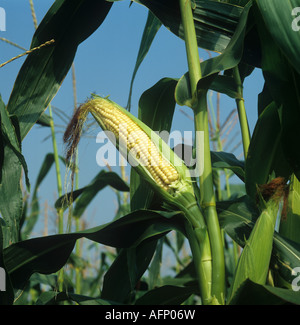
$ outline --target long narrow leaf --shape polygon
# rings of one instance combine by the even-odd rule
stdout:
[[[84,237],[90,240],[107,245],[115,247],[130,247],[137,246],[145,240],[158,237],[174,229],[184,232],[183,227],[176,213],[165,213],[156,211],[140,210],[131,213],[111,223],[101,226],[79,232],[66,234],[55,235],[37,238],[21,241],[10,246],[3,251],[4,261],[9,275],[14,288],[23,288],[29,278],[35,271],[44,274],[49,274],[58,271],[67,261],[74,247],[76,240]]]
[[[196,6],[193,12],[198,44],[199,47],[218,52],[223,52],[227,46],[234,32],[240,17],[243,8],[220,2],[212,1],[196,0],[195,2]],[[172,0],[139,0],[135,2],[141,3],[154,13],[163,24],[176,35],[184,39],[183,28],[181,22],[179,3]]]
[[[79,305],[115,305],[118,303],[114,302],[106,301],[102,299],[85,296],[67,292],[61,292],[59,293],[55,291],[44,291],[39,297],[36,303],[36,305],[56,305],[63,301],[73,301],[77,303]]]
[[[142,242],[135,247],[124,249],[123,248],[105,275],[101,294],[101,298],[105,300],[110,300],[117,301],[120,303],[127,303],[131,292],[133,293],[137,283],[148,267],[156,248],[156,238]]]
[[[136,305],[179,305],[181,304],[193,294],[197,294],[197,287],[190,286],[184,287],[166,285],[149,291],[144,295],[136,301]]]
[[[0,211],[6,227],[7,231],[4,232],[4,247],[7,247],[10,242],[17,242],[19,235],[19,230],[22,214],[23,202],[20,182],[22,167],[25,173],[27,188],[30,189],[27,166],[25,159],[21,151],[21,144],[18,120],[15,116],[9,116],[1,97],[0,98],[0,122],[1,128],[0,135],[1,139],[0,178]]]
[[[255,198],[256,192],[256,185],[265,184],[268,182],[268,178],[274,169],[274,165],[277,151],[281,144],[280,140],[281,134],[280,120],[279,119],[276,103],[272,102],[260,115],[257,121],[249,147],[249,154],[247,158],[245,166],[247,194],[253,198]],[[275,176],[279,176],[276,173]]]
[[[13,290],[7,270],[3,254],[3,234],[2,227],[0,224],[0,304],[3,305],[11,305],[13,302],[14,295]]]
[[[213,152],[212,150],[211,154],[212,166],[216,168],[222,168],[232,170],[243,182],[245,178],[244,163],[236,158],[233,154],[225,152]]]
[[[70,68],[74,58],[78,45],[88,37],[101,25],[112,5],[113,4],[103,0],[57,0],[48,11],[35,33],[32,41],[31,48],[41,45],[48,41],[54,39],[55,43],[44,47],[29,54],[20,71],[17,78],[7,106],[8,113],[17,115],[20,123],[21,137],[23,139],[45,110],[58,90]]]
[[[298,33],[299,29],[298,24],[298,20],[297,16],[299,15],[297,8],[299,8],[300,3],[299,0],[288,0],[284,1],[278,0],[274,0],[271,2],[267,0],[261,0],[257,2],[258,6],[265,22],[265,25],[275,41],[289,61],[297,71],[300,75],[300,50],[298,45],[299,37]]]
[[[291,181],[288,198],[286,215],[281,219],[280,224],[279,231],[283,236],[300,244],[299,232],[300,226],[300,183],[297,178],[293,174]]]
[[[140,66],[147,54],[156,35],[158,31],[161,26],[161,22],[149,11],[141,42],[134,69],[130,85],[129,98],[128,97],[127,109],[130,110],[131,104],[131,100],[133,85],[135,78],[135,77]]]
[[[231,290],[231,297],[246,279],[249,279],[258,284],[264,285],[266,282],[271,256],[273,244],[273,237],[278,209],[279,203],[271,201],[266,204],[266,208],[262,212],[256,221],[250,235],[245,244],[237,266]]]
[[[216,88],[212,86],[218,73],[225,70],[231,69],[240,63],[243,55],[244,47],[244,42],[248,20],[248,16],[252,5],[251,2],[246,5],[242,12],[239,22],[233,35],[225,50],[220,55],[201,62],[201,69],[202,77],[198,84],[198,90],[203,89]],[[176,101],[179,105],[193,107],[193,95],[191,92],[188,74],[187,72],[179,81],[175,91],[175,95]],[[231,93],[232,84],[228,84],[228,90],[222,91]],[[228,83],[227,79],[222,79],[224,83],[223,86],[226,89],[227,87],[226,83]],[[220,78],[218,78],[216,82],[220,83]]]
[[[246,240],[248,239],[256,221],[260,214],[260,212],[249,196],[244,196],[238,199],[230,201],[218,202],[217,207],[221,226],[230,237],[242,247],[246,244]],[[294,277],[291,271],[294,268],[300,265],[300,245],[284,238],[275,230],[273,242],[273,247],[270,265],[273,271],[277,272],[287,283],[291,283],[293,281]]]
[[[54,163],[54,154],[52,153],[48,153],[45,157],[37,177],[36,184],[35,184],[32,196],[31,205],[31,211],[29,215],[27,216],[25,225],[22,230],[22,237],[23,239],[27,239],[36,224],[37,223],[40,212],[40,208],[38,194],[38,190],[43,181],[50,171],[52,166]],[[65,165],[65,160],[64,158],[60,156],[60,158]]]
[[[294,291],[281,288],[274,287],[267,285],[260,285],[253,282],[249,280],[246,280],[237,291],[235,295],[230,302],[230,305],[280,305],[288,303],[299,305],[300,303],[300,293]]]
[[[261,11],[255,10],[255,18],[257,22],[262,52],[262,70],[266,82],[266,86],[270,93],[278,108],[278,112],[280,117],[281,131],[281,135],[280,139],[283,153],[293,173],[300,179],[300,154],[298,150],[295,150],[294,141],[300,138],[298,125],[300,124],[300,109],[299,111],[300,100],[299,96],[300,90],[299,86],[300,82],[300,75],[298,71],[293,65],[289,59],[285,56],[285,52],[277,45],[278,37],[285,39],[286,35],[278,35],[275,40],[272,34],[269,30],[270,26],[266,26],[264,19],[263,7]],[[288,1],[284,3],[286,7],[283,11],[284,22],[286,20],[286,13],[292,2]],[[273,15],[273,10],[269,15]]]
[[[83,213],[87,207],[97,194],[108,185],[115,189],[119,191],[129,191],[129,187],[123,180],[119,175],[113,172],[105,172],[103,169],[92,181],[90,184],[71,193],[68,193],[57,200],[55,204],[55,209],[66,209],[69,203],[76,200],[76,204],[73,213],[73,217],[79,218]],[[73,196],[71,201],[71,195]]]

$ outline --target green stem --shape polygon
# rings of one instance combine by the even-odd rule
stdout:
[[[75,65],[73,61],[72,66],[72,84],[73,90],[74,108],[74,112],[76,111],[77,107],[77,97],[76,82]],[[76,267],[75,270],[75,278],[76,290],[76,294],[80,294],[81,292],[81,282],[82,272],[80,267]],[[76,155],[75,160],[75,190],[79,189],[79,168],[78,170],[79,161],[78,148],[76,148],[75,155]],[[79,258],[81,255],[81,245],[80,247],[81,241],[79,240],[76,241],[75,250],[76,254]],[[76,232],[80,231],[80,218],[75,218],[75,224]]]
[[[205,217],[209,235],[211,241],[212,263],[212,296],[219,304],[223,304],[225,295],[225,265],[224,252],[221,232],[217,215],[214,190],[213,184],[208,125],[207,98],[207,92],[197,93],[197,85],[202,76],[196,36],[191,4],[191,0],[179,0],[185,40],[188,63],[190,84],[193,97],[196,96],[194,103],[194,114],[196,137],[198,131],[204,132],[204,151],[201,151],[204,157],[204,169],[202,174],[199,178],[200,184],[201,200],[201,204],[204,210]],[[196,160],[197,166],[201,166],[201,157],[197,155]]]
[[[191,0],[179,0],[180,4],[182,22],[184,31],[184,35],[186,47],[186,51],[189,71],[189,77],[191,89],[192,96],[196,96],[197,92],[197,84],[199,80],[200,80],[202,76],[199,57],[198,47],[195,29],[192,11],[191,6]]]
[[[203,171],[199,178],[200,183],[201,201],[201,205],[203,209],[211,242],[212,260],[212,296],[216,298],[220,304],[224,304],[225,290],[225,267],[224,252],[222,236],[217,215],[212,173],[212,169],[209,138],[206,99],[205,93],[198,98],[198,104],[196,107],[194,112],[195,116],[195,130],[204,132],[204,150],[201,151],[204,157],[204,166]]]
[[[56,174],[57,185],[58,197],[61,197],[63,193],[62,190],[62,185],[60,169],[59,161],[59,157],[57,147],[54,125],[52,114],[52,109],[50,104],[49,106],[50,124],[52,140],[54,157],[55,166]],[[58,215],[58,233],[61,234],[63,233],[63,213],[62,209],[58,209],[57,211]]]
[[[212,258],[211,254],[210,241],[204,217],[192,193],[187,192],[175,198],[178,204],[179,202],[181,210],[182,210],[187,218],[185,226],[186,233],[191,249],[201,296],[203,304],[211,304],[212,299],[211,292]]]
[[[52,140],[54,157],[55,167],[56,173],[57,185],[58,197],[62,197],[62,185],[60,169],[58,152],[57,147],[54,125],[52,114],[52,109],[50,104],[49,106],[50,124]],[[58,218],[58,233],[61,234],[63,233],[63,212],[62,208],[57,210]],[[61,269],[58,273],[58,282],[59,290],[63,292],[63,269]]]
[[[244,156],[246,159],[248,152],[248,150],[250,142],[250,134],[248,122],[246,112],[243,95],[243,84],[242,84],[239,71],[238,66],[237,66],[233,68],[233,74],[235,81],[237,85],[238,98],[236,98],[237,107],[240,125],[242,137]]]
[[[80,267],[76,267],[75,270],[75,274],[76,290],[76,294],[80,294],[81,292],[81,279],[82,273]],[[75,251],[77,256],[80,257],[81,255],[81,251],[80,242],[78,239],[76,242],[76,246]],[[76,232],[78,232],[81,230],[80,227],[80,218],[76,218],[75,224],[76,226]]]
[[[204,237],[204,243],[202,240],[202,233],[200,228],[197,232],[187,219],[185,226],[187,236],[191,250],[194,264],[197,275],[202,302],[205,306],[206,305],[210,304],[212,300],[211,293],[211,254],[206,255],[203,251],[203,247],[208,247],[210,244],[208,236]],[[201,241],[201,245],[199,245],[199,241]]]

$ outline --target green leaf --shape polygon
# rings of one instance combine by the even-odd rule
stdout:
[[[236,292],[234,296],[229,303],[231,305],[280,305],[289,303],[299,305],[300,303],[300,292],[296,292],[291,290],[275,287],[267,285],[260,285],[253,282],[247,279],[240,287]]]
[[[18,118],[20,123],[21,139],[23,139],[45,110],[57,92],[61,84],[69,70],[73,61],[78,45],[88,37],[101,25],[112,5],[113,4],[103,0],[57,0],[48,11],[35,33],[32,40],[31,48],[41,45],[48,41],[54,39],[55,43],[30,53],[22,66],[17,78],[8,103],[7,109],[10,114],[15,114]]]
[[[180,286],[180,287],[191,286],[197,286],[197,277],[196,272],[193,261],[192,261],[184,267],[180,272],[179,271],[175,277],[173,277],[167,276],[162,279],[162,283],[165,285]]]
[[[289,239],[300,244],[300,238],[299,234],[300,228],[300,183],[297,178],[293,175],[291,180],[288,198],[287,207],[287,215],[281,218],[279,230],[280,234]]]
[[[144,210],[140,210],[131,213],[113,222],[97,227],[74,233],[54,235],[50,236],[30,239],[16,243],[4,249],[3,254],[6,267],[14,288],[23,288],[26,282],[34,272],[45,274],[56,272],[65,264],[71,253],[74,247],[76,240],[84,237],[90,240],[110,246],[122,248],[123,247],[127,248],[137,246],[144,241],[159,237],[174,229],[184,232],[183,226],[181,220],[176,212],[172,213]]]
[[[193,294],[197,293],[197,287],[190,286],[184,287],[167,285],[160,287],[149,291],[136,301],[135,305],[180,305],[186,300]]]
[[[51,119],[50,116],[44,113],[43,113],[37,121],[37,124],[42,125],[40,126],[50,127],[50,123]]]
[[[253,1],[251,0],[226,0],[226,3],[232,4],[233,5],[242,6],[242,7],[246,5],[249,1]]]
[[[157,241],[160,236],[155,236],[141,242],[137,246],[122,249],[113,263],[105,275],[101,297],[102,299],[117,301],[123,303],[129,299],[130,293],[134,293],[135,288],[140,278],[148,267],[157,248]],[[131,235],[137,236],[141,229],[136,230],[132,227],[128,231],[124,230],[127,237],[130,230]],[[159,212],[165,217],[169,219],[170,217],[174,216],[174,212]],[[173,228],[178,231],[184,232],[184,230],[179,227]],[[160,225],[154,221],[153,227],[156,228]],[[148,210],[145,210],[144,213],[152,213]]]
[[[155,132],[165,131],[170,132],[175,108],[176,103],[175,101],[174,94],[175,88],[177,84],[177,80],[172,78],[163,78],[157,82],[154,86],[144,92],[140,98],[139,103],[139,111],[138,118],[151,128]]]
[[[0,305],[11,305],[13,304],[14,294],[12,285],[10,281],[10,278],[7,271],[3,254],[3,235],[2,228],[0,225]],[[1,218],[0,221],[1,223]]]
[[[235,173],[243,182],[245,178],[244,163],[244,162],[239,160],[231,153],[219,151],[220,152],[212,151],[211,152],[211,156],[212,166],[213,168],[228,169]],[[180,153],[184,156],[184,160],[186,164],[186,165],[190,165],[192,157],[193,147],[188,145],[183,144],[175,147],[174,151]]]
[[[202,77],[198,84],[198,89],[207,89],[216,86],[211,86],[213,83],[219,72],[230,69],[238,65],[242,58],[244,47],[244,40],[248,19],[248,15],[251,8],[251,1],[245,7],[241,15],[240,20],[234,34],[226,48],[220,55],[201,62],[201,69]],[[179,81],[175,91],[175,98],[178,105],[193,107],[193,95],[190,88],[188,73],[186,73]],[[215,83],[220,83],[221,79],[219,78]],[[230,87],[226,92],[231,93]],[[223,84],[223,88],[227,88],[226,84]],[[227,79],[222,79],[223,81],[227,83]]]
[[[276,41],[268,30],[272,26],[267,26],[263,19],[265,14],[257,9],[255,13],[259,34],[262,52],[262,68],[267,87],[278,108],[279,112],[281,127],[281,133],[282,151],[294,174],[300,179],[300,154],[298,150],[295,150],[294,141],[300,138],[299,130],[300,118],[300,112],[299,108],[300,104],[299,93],[300,75],[285,54],[277,44],[277,38]],[[283,9],[283,19],[285,20],[287,9],[293,10],[290,6],[291,2],[283,2],[287,8]],[[287,35],[278,36],[283,38]]]
[[[265,108],[269,106],[273,101],[273,98],[267,86],[266,87],[266,83],[265,82],[262,90],[260,94],[259,92],[258,99],[258,117],[263,112]]]
[[[236,158],[233,154],[225,152],[217,152],[211,151],[211,154],[212,166],[216,168],[220,168],[224,169],[224,168],[232,170],[243,182],[245,178],[244,166],[244,162],[241,161]]]
[[[299,0],[289,0],[283,1],[279,0],[275,0],[271,2],[267,0],[258,0],[257,3],[265,23],[265,26],[278,46],[287,58],[289,62],[297,71],[300,75],[300,50],[298,44],[299,38],[299,34],[297,28],[299,19],[297,17],[299,14],[296,9],[300,4]],[[295,9],[295,12],[292,10]]]
[[[216,92],[222,93],[234,99],[236,99],[240,98],[240,96],[237,90],[237,85],[235,80],[233,76],[233,69],[229,69],[224,71],[224,75],[217,75],[214,79],[210,86],[210,89]],[[242,84],[243,83],[245,78],[250,75],[253,71],[254,67],[249,65],[242,61],[241,61],[238,66]],[[244,43],[247,43],[247,37],[246,35]]]
[[[1,141],[0,146],[1,146],[0,171],[0,212],[4,222],[1,226],[5,230],[3,234],[3,247],[7,247],[12,242],[16,242],[19,237],[19,224],[21,220],[23,204],[22,199],[22,193],[20,185],[21,174],[22,170],[21,165],[23,161],[26,171],[27,176],[27,167],[24,158],[21,153],[21,149],[19,140],[17,123],[12,123],[15,121],[10,118],[1,97],[0,98],[0,120],[1,126],[0,137]]]
[[[7,145],[9,145],[19,160],[22,167],[23,167],[25,174],[26,184],[29,191],[30,189],[30,184],[28,176],[28,170],[26,162],[21,152],[21,145],[20,132],[18,120],[15,115],[10,117],[0,96],[0,100],[1,128],[2,136]]]
[[[150,265],[148,269],[149,289],[152,289],[157,286],[160,276],[160,272],[162,263],[163,247],[164,239],[166,238],[162,238],[157,241],[157,247]]]
[[[21,180],[22,166],[24,171],[27,188],[30,191],[30,182],[28,176],[28,171],[25,159],[21,152],[21,144],[19,124],[16,116],[9,116],[1,97],[0,98],[0,102],[1,144],[0,175],[0,212],[5,222],[3,245],[7,247],[9,243],[18,241],[20,228],[22,221],[22,215],[23,203],[22,192],[20,182]]]
[[[269,177],[289,177],[291,171],[282,153],[282,134],[280,120],[277,104],[273,100],[263,111],[258,118],[250,143],[249,149],[245,165],[245,181],[247,194],[254,198],[256,194],[256,185],[265,184],[269,181]]]
[[[210,86],[210,89],[216,92],[225,94],[230,97],[234,99],[238,98],[237,86],[235,81],[232,77],[224,75],[217,75],[213,81]]]
[[[40,211],[38,195],[38,190],[41,184],[50,171],[52,166],[54,163],[54,154],[52,153],[48,153],[45,157],[38,174],[31,201],[31,210],[30,214],[26,218],[26,222],[24,228],[23,230],[22,228],[22,238],[25,239],[29,236],[38,220],[39,215]],[[60,156],[60,158],[64,164],[66,163],[64,158]]]
[[[152,208],[153,203],[154,201],[154,197],[156,198],[155,194],[153,190],[149,188],[149,186],[140,176],[133,168],[131,168],[130,177],[130,205],[131,211],[133,211],[139,209],[143,209]]]
[[[100,190],[104,189],[107,185],[119,191],[125,191],[125,192],[129,191],[129,187],[117,173],[101,171],[94,179],[91,184],[82,189],[82,193],[78,199],[77,199],[75,207],[73,212],[73,216],[78,218],[83,214],[88,205]]]
[[[156,248],[157,239],[144,241],[135,247],[127,249],[122,249],[105,275],[101,295],[101,299],[116,301],[120,303],[130,303],[130,294],[133,294],[138,282],[148,267]]]
[[[235,200],[219,202],[217,204],[217,209],[219,217],[220,225],[229,236],[242,247],[245,245],[246,241],[249,237],[255,222],[260,214],[260,212],[250,197],[246,195],[246,196],[239,198]],[[300,265],[300,245],[284,238],[275,231],[273,241],[273,248],[270,265],[273,271],[278,273],[287,283],[291,283],[294,278],[291,271],[294,268]]]
[[[193,11],[194,21],[196,31],[198,46],[205,49],[222,53],[227,46],[235,30],[243,8],[220,2],[212,1],[196,0],[195,2],[196,6]],[[165,26],[168,29],[176,35],[183,39],[184,39],[184,35],[179,6],[179,3],[172,0],[138,0],[137,2],[146,6]]]
[[[266,282],[271,256],[273,244],[273,237],[278,210],[279,202],[271,200],[266,203],[266,207],[262,211],[260,215],[255,222],[254,226],[249,237],[246,241],[239,259],[232,285],[231,298],[234,293],[245,280],[249,278],[252,281],[258,284],[264,285]]]
[[[246,193],[244,184],[229,184],[229,193],[228,192],[227,186],[224,186],[224,188],[222,191],[222,199],[231,200],[240,197],[244,196]],[[228,195],[229,194],[230,194],[229,198]]]
[[[66,209],[69,203],[76,200],[76,204],[73,213],[74,217],[78,218],[82,215],[89,204],[99,192],[107,186],[110,186],[115,189],[119,191],[129,191],[129,187],[123,180],[119,175],[113,172],[107,172],[103,170],[98,173],[98,174],[92,181],[89,185],[75,191],[67,194],[67,199],[65,195],[61,197],[56,201],[55,206],[56,209]],[[71,195],[73,196],[71,201]]]
[[[77,294],[64,292],[50,291],[46,291],[41,294],[36,302],[36,305],[56,305],[63,301],[71,301],[75,302],[80,305],[116,305],[116,303],[103,300],[104,299],[95,298]]]
[[[136,61],[130,85],[129,98],[128,97],[127,109],[130,110],[133,85],[135,78],[135,77],[140,66],[147,54],[156,35],[161,26],[161,23],[149,10],[147,20],[142,37],[139,50]]]
[[[2,168],[2,182],[0,185],[0,209],[1,215],[5,223],[6,230],[4,233],[4,247],[6,247],[11,243],[17,242],[19,239],[19,225],[22,217],[23,203],[23,199],[22,192],[20,184],[21,174],[22,170],[19,159],[15,154],[14,150],[10,146],[6,145],[4,149],[4,160]]]

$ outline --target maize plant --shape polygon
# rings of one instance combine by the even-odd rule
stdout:
[[[130,84],[126,108],[118,104],[114,98],[88,94],[77,101],[74,59],[79,45],[101,28],[111,9],[126,1],[86,0],[56,0],[38,24],[32,0],[29,2],[35,29],[29,50],[4,38],[0,40],[25,51],[0,64],[0,69],[9,69],[12,62],[25,57],[7,100],[0,99],[0,303],[4,305],[89,305],[163,305],[235,305],[300,304],[300,218],[300,158],[298,149],[300,116],[299,87],[300,83],[299,0],[223,0],[133,0],[130,4],[147,10],[147,18]],[[165,28],[184,44],[186,74],[161,79],[139,96],[137,117],[131,110],[135,77],[160,28]],[[94,124],[103,131],[110,142],[129,163],[129,178],[123,165],[116,171],[108,165],[97,173],[92,180],[79,185],[79,176],[88,168],[81,163],[83,139]],[[29,159],[23,151],[23,139],[35,132],[36,123],[49,131],[52,151],[45,156],[33,186]],[[49,235],[46,225],[42,236],[36,236],[33,229],[41,223],[42,201],[39,197],[39,187],[44,183],[52,165],[55,169],[57,198],[45,212],[55,210],[55,234]],[[176,116],[181,113],[180,105],[189,111],[181,111],[192,120],[192,145],[180,144],[181,153],[162,136],[164,131],[170,132]],[[51,104],[69,71],[72,72],[74,109],[70,112]],[[106,187],[112,189],[118,204],[114,218],[105,224],[100,217],[113,202],[105,202],[105,207],[100,206],[98,194]],[[264,84],[257,96],[257,108],[253,108],[247,100],[248,82],[254,75],[254,71],[261,71]],[[220,113],[224,108],[219,100],[215,109],[210,94],[226,96],[236,108],[221,122]],[[60,116],[66,123],[63,128],[64,152],[59,152],[58,140],[59,134],[57,120]],[[90,210],[92,201],[98,204],[96,227],[86,226],[92,217]],[[237,140],[242,153],[239,157],[235,149],[228,150],[228,142]],[[255,127],[250,128],[249,115],[256,110]],[[108,82],[113,76],[102,73],[98,80]],[[203,59],[200,50],[216,53]],[[109,56],[110,45],[105,44],[105,50],[98,53]],[[238,134],[229,139],[233,126],[238,127]],[[171,257],[171,264],[165,256],[167,249]]]
[[[161,138],[153,132],[144,124],[118,105],[108,99],[97,97],[80,106],[70,123],[66,131],[64,138],[68,145],[69,149],[67,153],[68,158],[72,157],[78,144],[82,126],[88,112],[92,114],[100,126],[105,130],[112,132],[109,135],[111,139],[139,173],[153,188],[164,200],[164,204],[170,207],[176,207],[182,211],[187,219],[187,223],[186,228],[193,228],[195,235],[190,238],[191,245],[197,257],[198,268],[199,276],[204,277],[204,281],[200,279],[200,290],[204,290],[204,300],[208,302],[212,299],[209,295],[211,283],[211,261],[210,248],[204,219],[201,212],[198,207],[188,169],[176,154],[165,144]]]

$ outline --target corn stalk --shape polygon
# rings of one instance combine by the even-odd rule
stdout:
[[[201,198],[201,205],[203,209],[209,234],[212,254],[212,295],[214,303],[224,304],[225,295],[225,264],[222,237],[217,215],[214,190],[213,185],[212,170],[210,150],[207,105],[206,91],[202,91],[198,92],[197,85],[202,76],[195,29],[192,11],[191,1],[187,0],[180,0],[180,7],[185,40],[191,91],[194,101],[194,117],[196,134],[200,131],[204,132],[204,150],[202,151],[204,155],[204,169],[202,174],[199,178]],[[197,160],[197,166],[201,165],[199,154]],[[196,141],[196,146],[199,145]]]

